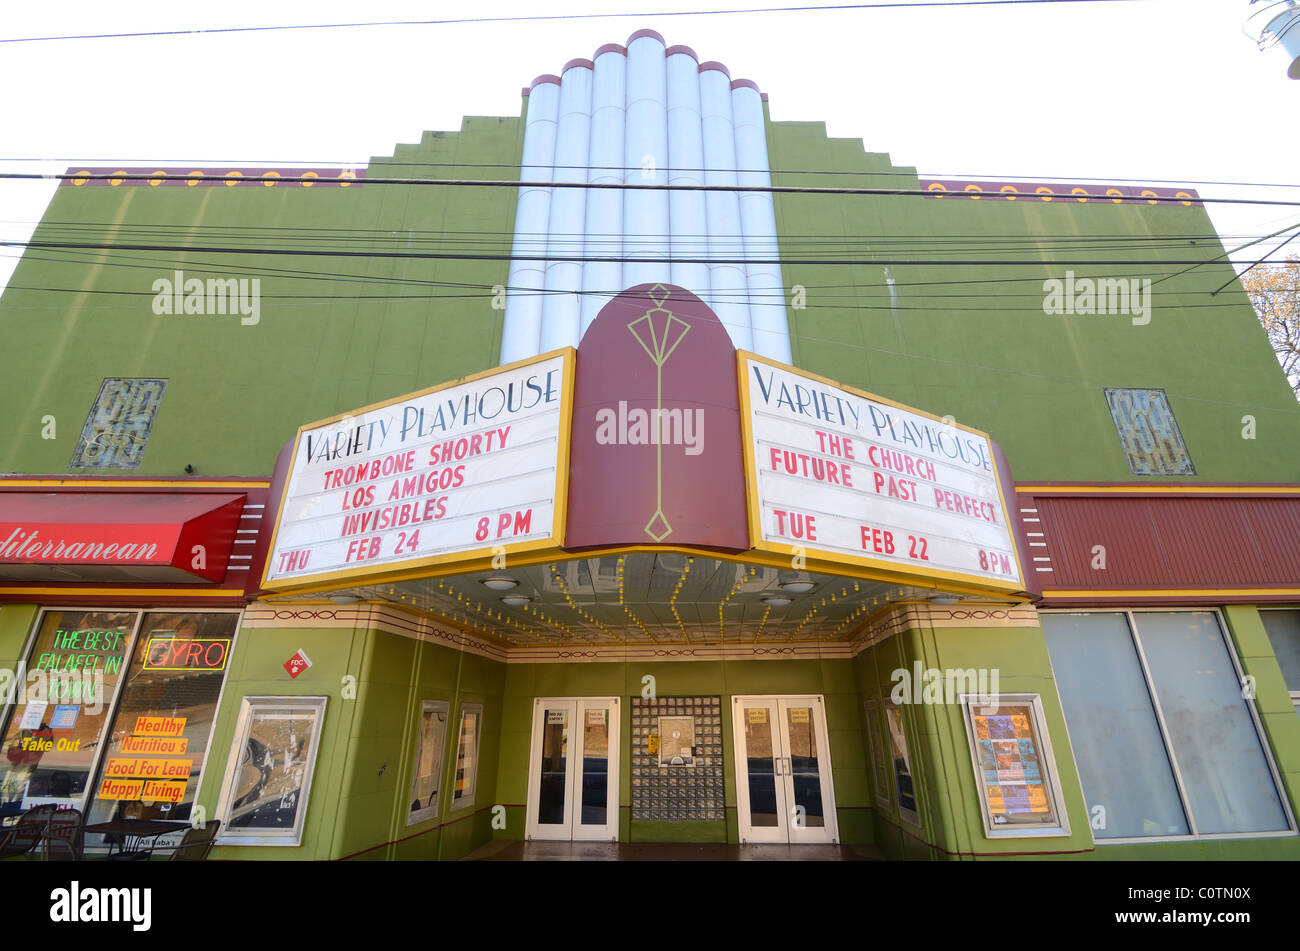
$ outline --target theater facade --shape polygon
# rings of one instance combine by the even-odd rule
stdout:
[[[644,29],[525,87],[519,117],[476,117],[357,168],[70,168],[0,302],[4,338],[0,459],[1,818],[50,802],[100,820],[124,816],[222,822],[213,859],[455,860],[498,840],[834,845],[896,859],[1300,858],[1300,411],[1195,190],[1174,187],[929,179],[813,122],[773,121],[758,84]]]

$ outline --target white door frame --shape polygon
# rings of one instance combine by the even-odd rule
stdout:
[[[794,695],[738,695],[732,697],[732,719],[737,799],[738,829],[741,843],[812,844],[838,843],[838,831],[824,699],[822,695],[798,694]],[[753,827],[750,823],[748,756],[745,746],[745,705],[767,709],[769,722],[774,728],[772,732],[777,823],[776,827]],[[794,822],[794,778],[791,764],[788,710],[793,707],[809,707],[817,750],[818,774],[821,793],[824,825],[820,827],[800,826]]]
[[[540,697],[534,699],[533,720],[530,735],[528,785],[525,839],[617,841],[619,831],[620,697]],[[569,714],[569,734],[565,773],[564,822],[541,824],[537,819],[540,796],[542,738],[546,709],[555,711],[562,708]],[[598,709],[606,710],[606,733],[608,741],[605,824],[598,825],[581,823],[583,771],[582,729],[587,713]]]

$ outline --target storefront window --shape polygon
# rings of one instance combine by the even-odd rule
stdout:
[[[80,808],[86,795],[138,615],[134,612],[80,611],[48,611],[43,613],[29,653],[13,677],[0,687],[0,700],[13,702],[3,741],[4,758],[0,763],[0,816],[13,816],[43,802]]]
[[[443,753],[450,705],[445,701],[423,701],[418,733],[412,789],[412,799],[407,820],[408,826],[437,816],[443,763]]]
[[[478,762],[480,727],[482,708],[481,704],[465,704],[462,708],[453,800],[453,809],[472,805],[474,800]]]
[[[88,811],[89,822],[101,822],[119,818],[188,820],[196,795],[238,621],[237,614],[154,613],[145,615],[131,657],[127,679],[123,687]]]
[[[1072,745],[1096,839],[1122,839],[1147,836],[1188,835],[1189,830],[1154,706],[1124,613],[1073,614],[1044,613],[1041,617]]]
[[[327,697],[244,697],[217,813],[222,823],[220,841],[225,844],[299,845],[301,838]]]
[[[1044,613],[1042,623],[1096,839],[1117,840],[1161,836],[1243,834],[1289,831],[1292,825],[1279,796],[1276,779],[1217,616],[1210,611],[1073,614]]]

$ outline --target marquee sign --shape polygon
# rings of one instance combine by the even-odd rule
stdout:
[[[1008,521],[992,444],[987,435],[744,352],[738,353],[752,540],[755,548],[861,565],[928,579],[959,581],[1007,591],[1024,590],[1023,573]]]
[[[271,590],[342,579],[353,582],[407,569],[552,546],[562,543],[575,353],[567,348],[301,428],[295,443],[263,585]]]

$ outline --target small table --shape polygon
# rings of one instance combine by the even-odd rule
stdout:
[[[189,822],[151,819],[140,819],[121,818],[83,826],[82,831],[86,833],[120,836],[119,854],[137,853],[148,854],[139,847],[145,839],[155,840],[158,836],[188,828]],[[112,842],[108,855],[112,855]]]

